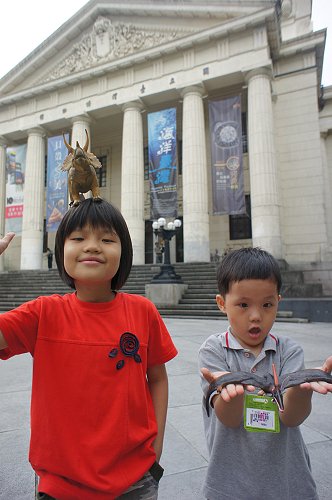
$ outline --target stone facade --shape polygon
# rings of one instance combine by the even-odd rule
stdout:
[[[182,147],[182,168],[178,181],[179,216],[183,217],[183,242],[180,253],[185,262],[208,261],[216,249],[220,255],[227,249],[257,244],[294,266],[332,262],[332,87],[321,90],[320,86],[326,31],[312,31],[310,0],[255,1],[219,0],[174,2],[129,0],[122,5],[117,2],[92,0],[0,80],[0,234],[5,232],[5,167],[6,147],[27,144],[27,154],[22,235],[15,238],[10,251],[0,258],[0,269],[38,269],[47,265],[43,254],[43,226],[45,215],[45,157],[47,137],[69,132],[72,144],[85,142],[85,128],[90,133],[93,154],[106,157],[106,185],[100,189],[102,196],[116,204],[123,212],[133,239],[135,264],[144,264],[148,251],[153,254],[153,242],[145,234],[150,223],[149,184],[144,178],[144,149],[147,145],[147,113],[176,106],[178,139]],[[208,108],[208,99],[223,99],[241,93],[248,147],[243,156],[246,195],[250,195],[252,237],[231,240],[229,215],[212,216],[211,159]],[[54,232],[48,235],[48,247],[54,247]]]

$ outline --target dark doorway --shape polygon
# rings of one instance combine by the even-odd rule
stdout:
[[[154,241],[153,243],[154,238],[152,226],[152,220],[146,220],[145,223],[145,263],[148,264],[153,264],[154,262]]]
[[[183,217],[178,217],[178,219],[180,219],[182,223],[181,227],[177,229],[176,238],[176,262],[183,262],[184,258],[183,247]]]

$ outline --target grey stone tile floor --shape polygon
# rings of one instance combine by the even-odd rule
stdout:
[[[160,484],[159,500],[203,500],[201,490],[205,475],[208,459],[203,430],[201,411],[201,394],[197,364],[197,353],[201,344],[210,334],[223,331],[227,328],[227,321],[223,319],[218,320],[166,318],[165,322],[179,351],[179,355],[167,365],[170,389],[169,406],[164,449],[161,463],[165,469],[165,474]],[[29,426],[29,407],[31,384],[31,359],[29,355],[21,355],[0,364],[0,500],[34,500],[34,474],[28,462]],[[313,409],[310,416],[301,427],[311,458],[313,473],[317,484],[320,500],[332,500],[332,395],[323,396],[315,394],[313,398]],[[273,330],[277,334],[290,336],[303,346],[307,368],[320,366],[325,358],[332,353],[332,325],[327,323],[276,323]]]

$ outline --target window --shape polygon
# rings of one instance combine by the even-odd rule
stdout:
[[[251,216],[250,195],[245,195],[246,214],[230,215],[229,220],[230,240],[249,239],[252,237]]]
[[[107,169],[107,156],[106,155],[98,157],[98,159],[102,165],[102,168],[96,169],[97,178],[98,178],[99,187],[106,187]]]
[[[47,230],[46,219],[44,219],[43,222],[43,253],[46,253],[48,246],[48,235]]]
[[[149,159],[148,146],[144,147],[144,180],[149,180]]]
[[[178,175],[182,175],[182,146],[183,144],[182,140],[178,140],[177,147],[178,166]]]
[[[248,151],[248,146],[247,127],[247,113],[243,112],[241,115],[242,129],[242,151],[243,153],[247,153]]]
[[[44,171],[44,186],[46,189],[47,185],[47,155],[45,156]]]

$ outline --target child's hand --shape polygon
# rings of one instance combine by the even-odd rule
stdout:
[[[229,402],[233,399],[240,395],[243,395],[245,390],[252,392],[255,390],[255,387],[251,385],[233,384],[228,384],[220,390],[220,395],[225,402]],[[214,382],[215,380],[229,372],[226,371],[212,372],[206,368],[201,368],[201,372],[204,378],[210,383]]]
[[[0,255],[4,252],[15,235],[16,234],[12,232],[8,232],[1,240],[0,238]]]
[[[329,373],[331,373],[332,371],[332,355],[325,360],[325,361],[321,369],[326,372]]]
[[[305,383],[301,384],[300,387],[304,389],[309,389],[315,392],[322,394],[327,394],[328,392],[332,392],[332,383],[330,383],[322,381],[315,381],[317,382]],[[323,364],[323,366],[318,368],[328,373],[332,373],[332,356],[331,356],[327,358]]]

